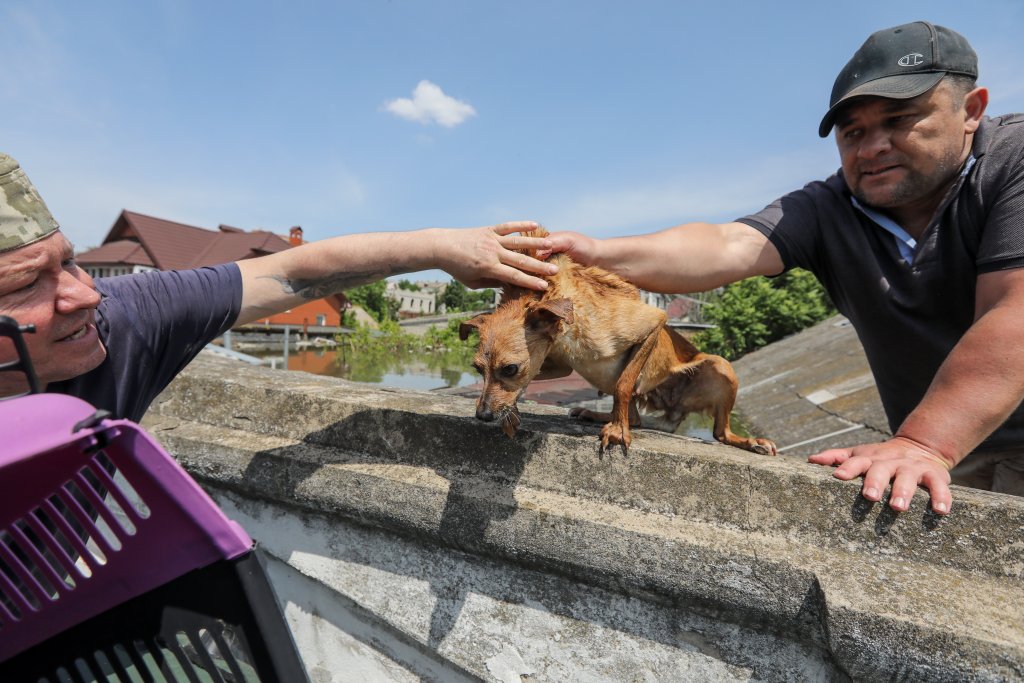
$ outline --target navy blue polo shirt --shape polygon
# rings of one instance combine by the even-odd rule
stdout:
[[[238,267],[234,263],[191,270],[151,272],[94,280],[101,299],[96,312],[96,323],[100,338],[106,346],[108,356],[96,369],[73,379],[49,384],[45,391],[75,395],[99,409],[109,410],[115,417],[139,421],[153,400],[205,345],[228,330],[236,320],[241,307],[242,282]]]
[[[757,213],[738,220],[764,233],[780,253],[786,269],[800,267],[811,271],[821,281],[839,310],[850,319],[864,347],[891,428],[895,431],[922,399],[942,362],[974,321],[976,277],[987,272],[1024,267],[1024,124],[1024,115],[1018,114],[983,120],[972,143],[974,161],[956,181],[907,260],[896,237],[852,203],[852,195],[841,172],[782,197]],[[1020,407],[978,449],[989,450],[1024,445],[1024,407]]]

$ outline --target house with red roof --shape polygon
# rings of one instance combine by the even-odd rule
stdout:
[[[156,270],[188,269],[242,260],[279,252],[303,243],[301,227],[292,227],[287,238],[265,230],[248,231],[221,224],[216,231],[123,210],[100,246],[76,255],[77,264],[93,277],[107,277]],[[278,329],[283,325],[322,328],[341,328],[341,315],[349,303],[341,293],[303,304],[283,313],[252,323],[261,327]]]

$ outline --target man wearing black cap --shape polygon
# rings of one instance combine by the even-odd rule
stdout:
[[[574,233],[553,233],[555,251],[566,251],[578,261],[609,268],[651,291],[700,292],[755,275],[775,276],[795,266],[808,269],[820,279],[840,311],[850,319],[862,341],[895,437],[884,442],[826,451],[810,457],[811,462],[839,466],[834,475],[845,480],[864,475],[863,496],[877,502],[891,481],[890,507],[904,512],[919,484],[930,489],[932,510],[942,515],[950,511],[949,482],[1024,495],[1024,320],[1024,115],[986,118],[987,90],[976,86],[977,58],[967,41],[954,31],[923,21],[874,32],[840,72],[818,134],[825,138],[834,129],[842,167],[839,173],[782,197],[757,213],[726,224],[690,223],[643,236],[598,240]]]

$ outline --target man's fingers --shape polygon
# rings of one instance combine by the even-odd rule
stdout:
[[[535,230],[541,227],[539,223],[532,221],[513,221],[503,223],[496,225],[491,228],[496,234],[503,236],[519,231],[530,231]]]
[[[512,235],[499,236],[498,241],[504,248],[512,250],[528,249],[545,250],[551,250],[552,244],[551,240],[545,237],[531,237],[514,234]]]
[[[859,470],[857,474],[864,474],[864,483],[862,489],[862,494],[866,499],[877,502],[881,499],[883,494],[896,472],[897,468],[896,462],[892,461],[872,462],[869,458],[858,459]]]
[[[503,281],[518,286],[536,290],[546,290],[548,286],[547,280],[531,276],[516,268],[505,265],[495,267],[495,277]]]
[[[559,269],[555,264],[547,263],[543,260],[552,253],[552,244],[547,238],[525,237],[518,235],[512,235],[499,238],[499,242],[506,251],[499,256],[504,263],[529,271],[542,274],[555,274]],[[519,250],[535,250],[537,258],[529,256]]]
[[[832,475],[843,480],[851,480],[863,475],[864,479],[861,494],[865,499],[876,502],[880,501],[891,482],[891,489],[887,505],[897,512],[904,512],[909,508],[919,485],[926,487],[931,495],[931,506],[935,513],[943,515],[948,514],[951,508],[952,498],[949,488],[949,476],[944,463],[940,458],[926,452],[909,453],[904,445],[894,449],[885,447],[894,443],[891,441],[877,446],[866,446],[825,450],[809,457],[809,462],[824,465],[839,465]]]
[[[922,479],[923,472],[915,467],[910,468],[905,468],[897,472],[892,484],[892,487],[889,499],[889,506],[894,510],[901,512],[906,511],[909,507],[912,499],[917,489],[917,485]]]
[[[849,457],[849,449],[831,449],[809,456],[808,461],[815,464],[830,466],[839,465],[845,462]]]
[[[570,251],[575,245],[575,241],[579,236],[574,233],[568,232],[557,232],[550,235],[550,240],[553,252],[559,252]]]
[[[837,468],[833,474],[836,477],[844,480],[848,480],[869,473],[866,477],[866,481],[875,468],[881,468],[883,465],[879,463],[873,463],[870,457],[862,456],[849,458]]]
[[[946,515],[951,511],[952,497],[948,483],[948,476],[943,473],[936,470],[928,470],[921,476],[921,483],[929,490],[931,497],[931,507],[934,512],[941,515]]]
[[[927,488],[931,495],[931,506],[934,512],[943,515],[950,513],[952,502],[952,495],[949,488],[950,478],[948,471],[934,467],[926,470],[921,477],[921,484]]]
[[[515,252],[509,252],[502,255],[501,260],[504,264],[525,271],[545,275],[550,275],[557,272],[557,266],[533,258],[526,255]]]

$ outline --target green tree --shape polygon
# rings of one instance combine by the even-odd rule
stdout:
[[[464,310],[471,311],[486,309],[491,308],[494,302],[495,294],[494,290],[489,288],[481,290],[472,290],[468,291]]]
[[[364,309],[379,322],[397,319],[397,314],[400,303],[387,296],[386,291],[386,282],[382,280],[348,290],[344,292],[347,298]]]
[[[457,281],[453,280],[447,286],[444,292],[437,301],[438,306],[443,303],[448,313],[479,310],[491,307],[494,300],[494,289],[470,290]]]
[[[704,318],[717,327],[695,334],[693,341],[703,351],[720,355],[732,360],[807,327],[835,313],[835,309],[825,290],[811,273],[800,269],[794,269],[777,278],[754,277],[726,286],[717,301],[705,305]]]
[[[452,280],[446,287],[441,297],[441,303],[443,303],[447,312],[456,312],[464,310],[464,306],[468,289],[458,281]]]
[[[461,325],[468,317],[449,318],[447,325],[443,327],[435,325],[429,328],[420,338],[421,346],[426,350],[456,350],[460,352],[468,350],[472,351],[476,348],[478,341],[475,335],[470,336],[467,340],[460,340],[459,329]]]

